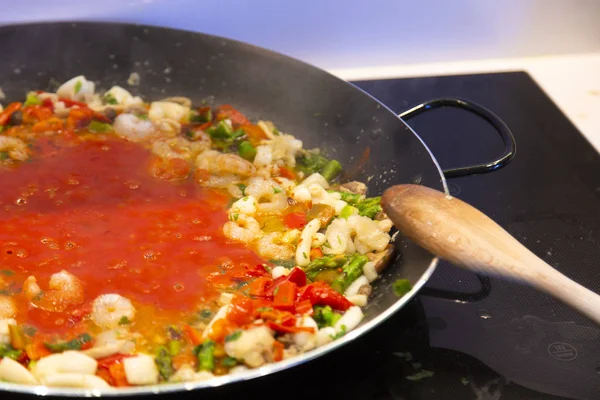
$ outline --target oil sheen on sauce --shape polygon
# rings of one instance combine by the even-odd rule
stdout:
[[[154,177],[147,171],[152,154],[141,146],[108,136],[101,140],[87,140],[77,144],[57,144],[50,139],[41,139],[36,142],[31,160],[12,168],[0,168],[0,289],[3,294],[13,294],[18,306],[17,322],[31,325],[49,333],[67,332],[79,323],[77,311],[89,309],[94,298],[103,293],[117,293],[130,299],[138,310],[136,325],[162,325],[173,322],[195,312],[218,296],[217,288],[207,282],[207,275],[222,273],[222,265],[257,264],[264,262],[254,252],[241,245],[229,243],[221,232],[227,218],[226,209],[230,200],[228,196],[215,190],[201,187],[191,179],[180,181],[165,181]],[[42,290],[47,289],[49,276],[64,269],[77,276],[84,286],[85,303],[73,310],[62,312],[47,312],[29,305],[21,291],[24,280],[31,275],[35,276]]]

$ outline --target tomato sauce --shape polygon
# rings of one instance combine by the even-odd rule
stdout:
[[[2,293],[13,293],[18,305],[17,322],[32,325],[48,332],[65,332],[74,327],[89,310],[93,299],[102,293],[117,293],[132,300],[138,309],[136,324],[176,319],[198,310],[219,296],[218,287],[206,281],[208,276],[217,276],[224,271],[223,265],[254,265],[265,262],[245,246],[228,242],[221,230],[227,219],[226,209],[231,198],[219,191],[200,187],[194,180],[166,181],[154,177],[147,171],[152,154],[141,146],[110,136],[67,144],[43,138],[36,141],[31,160],[12,168],[0,169],[0,279]],[[25,279],[31,275],[35,276],[42,290],[47,289],[49,276],[64,269],[80,279],[85,289],[85,304],[63,312],[49,312],[31,307],[20,290]]]

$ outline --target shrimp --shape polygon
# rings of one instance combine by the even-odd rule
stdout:
[[[14,300],[10,296],[0,295],[0,319],[7,319],[12,318],[16,315],[17,311],[16,306]]]
[[[127,113],[123,113],[116,117],[113,127],[116,134],[127,140],[134,142],[141,142],[151,138],[157,133],[154,125],[152,121],[142,119],[133,114]]]
[[[213,150],[208,150],[201,153],[196,160],[196,165],[198,169],[206,170],[213,174],[221,175],[232,174],[240,176],[251,176],[255,174],[256,168],[253,164],[237,155],[228,153],[224,154]]]
[[[164,139],[155,141],[152,145],[152,152],[162,158],[172,159],[173,158],[180,158],[189,161],[193,160],[200,153],[210,147],[210,141],[206,142],[202,141],[196,141],[192,142],[181,137],[176,137],[178,138]]]
[[[258,200],[258,212],[267,214],[268,213],[276,213],[284,210],[288,205],[287,200],[287,196],[277,182],[260,178],[256,178],[251,180],[244,192]],[[266,199],[267,201],[260,202]]]
[[[258,250],[261,256],[267,259],[279,259],[284,260],[292,258],[294,255],[294,245],[282,243],[282,232],[272,232],[261,238],[258,242]]]
[[[13,137],[5,136],[0,134],[0,152],[7,152],[8,156],[12,159],[16,161],[24,161],[29,158],[29,154],[27,149],[27,145],[20,139]]]
[[[91,320],[100,327],[112,329],[118,327],[121,320],[132,321],[135,315],[135,309],[130,300],[117,294],[106,294],[98,296],[93,302],[92,307]]]
[[[232,214],[230,217],[231,220],[226,223],[223,228],[223,232],[225,236],[232,240],[240,242],[247,243],[252,241],[259,237],[261,233],[260,226],[255,218],[241,214]]]
[[[38,285],[35,276],[29,276],[25,281],[23,287],[23,291],[26,297],[33,306],[51,312],[59,312],[64,311],[70,306],[82,304],[84,300],[83,286],[78,278],[69,272],[63,270],[58,273],[53,274],[50,278],[49,283],[49,290],[43,292]]]

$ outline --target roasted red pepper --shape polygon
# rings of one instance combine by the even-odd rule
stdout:
[[[286,226],[292,229],[302,229],[306,225],[308,221],[307,222],[306,214],[301,212],[296,212],[294,213],[290,213],[284,216],[283,221]]]
[[[307,327],[287,326],[282,324],[278,324],[274,322],[270,321],[266,323],[270,328],[277,332],[282,333],[292,333],[305,332],[314,333],[315,329],[311,327]]]
[[[274,308],[286,311],[294,311],[295,307],[294,306],[296,298],[297,286],[294,282],[286,281],[282,283],[275,289],[274,296],[273,306]]]
[[[250,125],[251,123],[243,114],[230,105],[225,104],[220,106],[217,108],[216,119],[219,120],[230,119],[234,127],[242,125]]]
[[[245,266],[246,275],[249,277],[259,277],[268,276],[270,275],[267,271],[263,265],[259,264],[258,265],[250,266]]]
[[[272,283],[272,279],[265,277],[258,277],[248,284],[246,291],[249,295],[261,297],[265,296],[266,289],[268,285]]]
[[[302,300],[298,302],[297,302],[295,306],[295,312],[298,314],[306,314],[311,315],[313,314],[313,310],[312,303],[308,300]]]
[[[300,268],[298,267],[294,267],[287,276],[285,276],[286,280],[287,280],[294,283],[299,287],[304,286],[306,283],[306,275],[304,271]]]
[[[286,167],[282,166],[279,168],[279,172],[280,176],[288,179],[295,180],[296,178],[296,174],[290,169]]]
[[[336,310],[345,311],[353,304],[341,294],[332,289],[328,284],[318,281],[320,282],[315,282],[303,288],[299,292],[299,300],[309,300],[313,306],[318,305],[329,306]]]
[[[67,108],[68,107],[78,106],[82,108],[87,108],[87,104],[82,102],[72,100],[64,98],[59,98],[59,101],[63,102]]]
[[[265,294],[267,296],[275,296],[275,291],[282,283],[287,282],[291,282],[295,283],[299,287],[306,285],[306,274],[302,269],[298,267],[294,267],[288,275],[281,276],[273,281],[271,285],[266,289]]]
[[[22,102],[13,102],[8,105],[0,114],[0,126],[4,126],[9,120],[12,114],[16,111],[20,110],[22,106]]]
[[[250,298],[240,295],[235,295],[230,304],[228,310],[226,318],[230,321],[240,326],[250,323],[254,321],[254,308],[252,300]]]
[[[69,115],[68,115],[66,123],[66,128],[76,130],[74,129],[82,128],[88,125],[91,122],[94,112],[90,109],[86,107],[84,108],[74,108],[70,109]]]

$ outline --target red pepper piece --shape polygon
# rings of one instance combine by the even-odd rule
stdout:
[[[266,323],[270,328],[277,332],[282,333],[292,333],[305,332],[314,333],[315,329],[311,327],[305,327],[287,326],[270,321]]]
[[[295,306],[295,310],[296,314],[305,314],[312,315],[313,313],[313,307],[310,301],[311,300],[302,300],[298,302],[297,302]]]
[[[248,125],[252,123],[240,112],[230,105],[225,104],[220,106],[217,108],[216,119],[219,120],[230,119],[233,125],[233,126]]]
[[[281,283],[275,291],[273,305],[274,308],[286,311],[293,311],[296,298],[297,285],[294,282],[288,281]]]
[[[318,281],[320,282],[315,282],[302,289],[300,293],[300,300],[310,300],[312,305],[321,305],[326,306],[328,305],[334,309],[344,311],[351,307],[352,303],[342,295],[331,288],[328,284]]]
[[[286,280],[294,283],[299,287],[304,286],[306,283],[306,275],[304,271],[300,268],[298,267],[294,267],[286,277],[285,276]]]
[[[270,275],[267,271],[263,265],[259,264],[258,265],[252,266],[247,266],[245,267],[246,275],[250,277],[255,277],[270,276]]]
[[[247,293],[252,296],[256,296],[261,297],[265,296],[266,289],[268,285],[272,282],[272,279],[265,277],[259,277],[250,282],[247,286]]]
[[[247,297],[240,295],[235,295],[230,304],[229,307],[226,318],[230,321],[240,326],[250,323],[254,321],[254,307],[251,299]]]
[[[302,229],[308,222],[305,213],[299,212],[291,213],[284,216],[283,221],[286,226],[292,229]]]
[[[4,126],[9,120],[12,114],[16,111],[20,110],[22,106],[22,103],[18,102],[13,102],[8,105],[0,114],[0,126]]]
[[[72,100],[64,98],[59,98],[59,102],[60,101],[64,103],[66,107],[78,106],[82,108],[87,108],[87,104],[82,102]]]
[[[280,176],[289,179],[294,180],[296,179],[296,175],[291,169],[282,166],[282,167],[279,168],[279,172]]]
[[[283,359],[284,349],[284,344],[278,341],[275,341],[273,345],[273,357],[274,361],[280,361]]]

